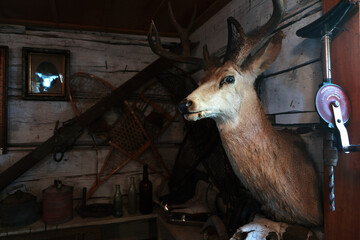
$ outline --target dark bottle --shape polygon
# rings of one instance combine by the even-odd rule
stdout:
[[[85,187],[83,187],[82,194],[82,206],[80,207],[85,208],[86,208],[86,202],[87,188]]]
[[[140,213],[143,214],[147,214],[152,213],[153,206],[152,197],[152,184],[150,180],[148,178],[148,167],[149,166],[145,165],[143,167],[143,178],[139,185],[139,191]]]
[[[114,213],[113,213],[115,217],[119,217],[123,216],[123,202],[122,195],[120,189],[120,185],[117,184],[114,196],[113,203]]]

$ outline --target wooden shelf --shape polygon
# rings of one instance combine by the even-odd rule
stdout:
[[[146,214],[148,215],[136,214],[132,215],[128,214],[124,207],[124,215],[118,218],[111,216],[98,218],[92,217],[84,218],[80,217],[77,213],[74,212],[74,217],[69,221],[61,224],[53,225],[46,225],[41,218],[32,224],[22,227],[0,227],[0,237],[12,235],[24,234],[38,232],[43,232],[55,230],[74,228],[88,226],[106,225],[108,224],[128,222],[135,221],[152,219],[156,219],[158,217],[158,213]]]
[[[165,217],[161,214],[159,212],[159,215],[157,219],[158,231],[158,239],[163,240],[178,240],[199,239],[203,239],[203,235],[201,233],[201,226],[193,225],[185,225],[171,224],[167,222]]]
[[[122,224],[139,221],[155,221],[157,226],[157,239],[175,240],[202,239],[201,226],[181,225],[171,224],[167,222],[166,217],[162,214],[160,209],[156,209],[153,213],[144,215],[139,213],[131,215],[127,213],[126,209],[124,207],[124,216],[117,218],[112,216],[97,218],[93,217],[85,218],[80,217],[77,213],[74,213],[74,218],[65,223],[56,225],[46,225],[41,218],[32,224],[22,227],[0,227],[0,238],[5,237],[16,237],[17,235],[49,233],[52,231],[76,229],[88,228],[93,226],[100,229],[103,226],[113,224]]]

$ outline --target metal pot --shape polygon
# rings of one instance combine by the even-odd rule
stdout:
[[[15,227],[16,226],[25,226],[31,224],[37,220],[37,216],[36,197],[29,193],[24,192],[18,189],[14,194],[11,194],[4,199],[1,204],[0,212],[3,226]]]
[[[55,180],[53,185],[43,190],[43,219],[46,224],[58,224],[63,223],[72,219],[73,217],[73,187],[69,186],[63,185],[61,181]]]

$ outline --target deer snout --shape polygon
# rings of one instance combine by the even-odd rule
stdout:
[[[192,101],[185,99],[181,101],[179,105],[179,109],[182,114],[186,114],[189,113],[189,109],[188,109],[193,103]]]

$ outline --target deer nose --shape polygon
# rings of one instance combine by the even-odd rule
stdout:
[[[184,100],[180,102],[179,107],[180,112],[183,114],[189,113],[188,107],[190,107],[193,103],[194,102],[185,99]]]

